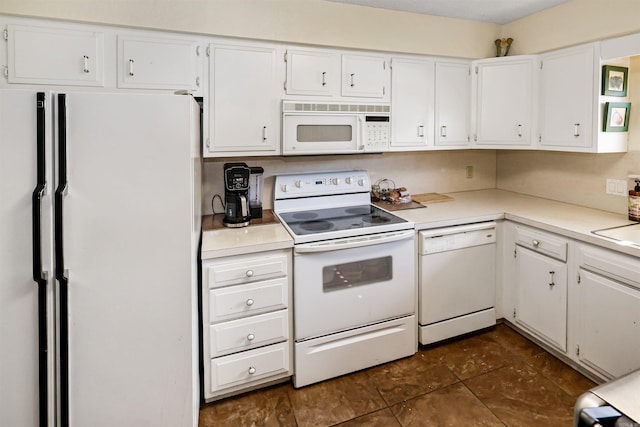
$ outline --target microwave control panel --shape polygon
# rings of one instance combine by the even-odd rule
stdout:
[[[377,151],[388,151],[390,142],[390,128],[389,115],[385,116],[366,116],[364,127],[364,150],[368,152]]]

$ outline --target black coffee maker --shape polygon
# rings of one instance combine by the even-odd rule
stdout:
[[[223,220],[223,225],[227,227],[244,227],[250,224],[251,217],[249,207],[249,200],[248,195],[251,170],[245,163],[225,163],[224,168],[225,194],[225,216]]]

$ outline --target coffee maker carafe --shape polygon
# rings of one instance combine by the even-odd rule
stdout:
[[[227,227],[244,227],[250,224],[251,217],[249,209],[249,203],[248,194],[251,169],[244,163],[225,163],[224,168],[225,194],[225,216],[223,220],[223,225]]]

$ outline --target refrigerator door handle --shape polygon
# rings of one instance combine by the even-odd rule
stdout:
[[[63,201],[64,197],[67,192],[67,163],[66,154],[67,150],[66,117],[66,94],[58,94],[58,158],[58,185],[55,192],[54,211],[55,272],[56,279],[59,283],[59,335],[60,405],[60,426],[69,427],[69,357],[68,300],[68,272],[64,266]]]
[[[38,303],[38,364],[39,386],[38,396],[39,416],[39,426],[44,427],[48,425],[48,391],[49,387],[48,366],[47,298],[47,290],[48,274],[42,269],[42,221],[41,217],[42,205],[42,199],[46,190],[46,98],[44,92],[37,92],[36,98],[36,186],[32,194],[32,219],[33,279],[37,284],[38,290],[37,295]]]

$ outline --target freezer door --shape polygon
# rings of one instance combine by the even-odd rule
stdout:
[[[200,116],[192,97],[170,95],[100,94],[73,93],[66,95],[66,132],[58,136],[58,147],[65,140],[66,177],[68,182],[61,199],[62,237],[65,276],[68,280],[68,308],[69,422],[70,426],[173,427],[193,425],[195,413],[193,316],[196,280],[193,244],[196,226],[193,200],[195,190],[194,177],[197,164],[196,146],[199,135],[193,119]]]
[[[31,427],[53,425],[54,406],[52,402],[54,365],[52,308],[53,294],[51,220],[52,216],[51,187],[51,155],[50,94],[3,89],[0,93],[0,415],[2,425]]]

